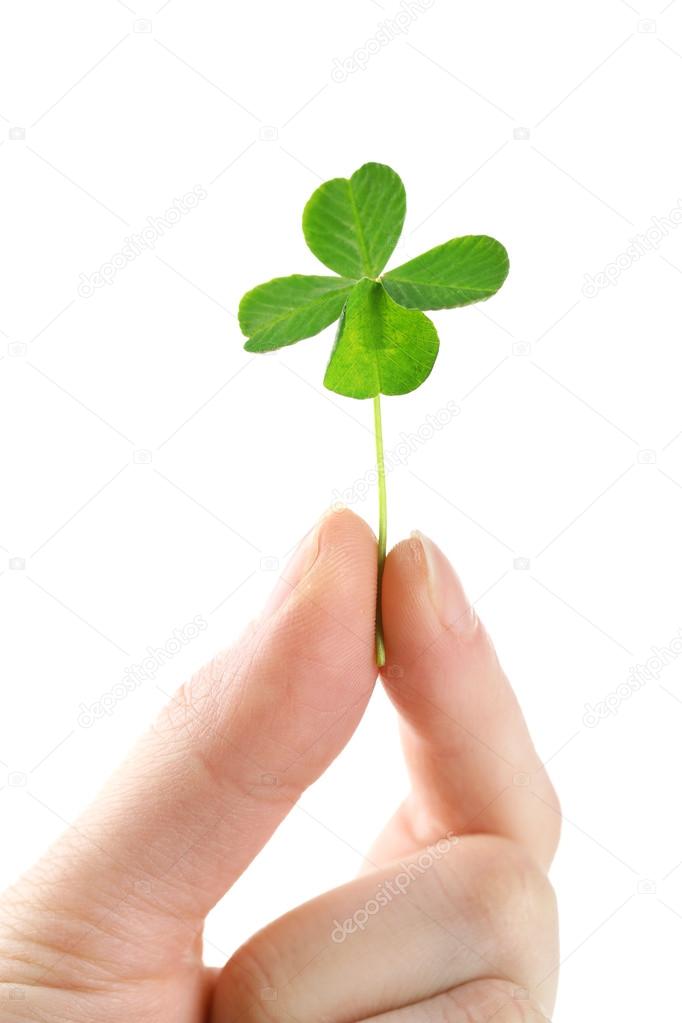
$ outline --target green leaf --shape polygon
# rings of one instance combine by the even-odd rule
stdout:
[[[242,331],[249,339],[244,347],[247,351],[256,352],[271,351],[317,334],[340,316],[347,297],[356,281],[337,277],[293,275],[274,279],[251,290],[244,295],[239,305],[239,321]]]
[[[402,230],[406,208],[405,189],[399,176],[388,166],[376,163],[367,163],[354,173],[350,179],[340,178],[330,180],[319,187],[308,201],[303,214],[303,230],[308,247],[327,267],[342,275],[359,279],[364,276],[375,278],[380,274],[396,245]]]
[[[457,307],[487,299],[498,291],[508,275],[509,261],[505,248],[496,240],[487,236],[467,236],[453,239],[432,249],[384,275],[382,281],[387,291],[396,302],[408,308],[427,310]]]
[[[403,308],[392,300],[380,283],[362,279],[351,293],[346,304],[324,380],[325,386],[336,393],[355,398],[370,398],[382,393],[388,395],[404,394],[415,389],[428,377],[437,356],[439,345],[438,335],[432,322],[421,312]]]

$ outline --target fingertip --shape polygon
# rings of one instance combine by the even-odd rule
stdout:
[[[375,546],[375,538],[367,523],[344,506],[331,508],[322,515],[294,549],[263,609],[261,619],[267,620],[289,603],[291,599],[309,589],[322,567],[323,572],[332,574],[336,563],[339,573],[337,583],[348,582],[351,587],[358,581],[363,582],[365,578],[369,551]],[[332,586],[332,593],[338,592],[338,586]]]
[[[382,607],[389,659],[411,660],[446,635],[462,642],[471,639],[479,632],[479,620],[454,569],[440,548],[421,532],[415,531],[391,550],[386,561],[382,593]]]
[[[376,597],[376,571],[377,555],[376,538],[367,523],[356,514],[345,507],[330,509],[319,522],[316,530],[318,551],[318,557],[304,581],[305,585],[301,590],[302,595],[314,600],[331,615],[341,616],[343,621],[360,619],[364,630],[368,617],[373,617]]]
[[[518,701],[497,657],[491,641],[466,596],[462,584],[440,548],[421,534],[414,534],[391,551],[385,566],[383,593],[383,619],[388,661],[382,675],[386,690],[401,715],[413,781],[428,809],[426,831],[432,827],[429,818],[460,830],[475,820],[477,829],[505,835],[526,846],[545,864],[550,861],[556,845],[557,827],[552,788],[530,738]],[[519,787],[516,778],[528,780],[528,788]]]
[[[360,567],[364,576],[370,563],[373,570],[376,566],[376,536],[365,520],[345,506],[334,506],[325,513],[319,523],[319,538],[329,552],[335,553],[345,559],[348,564]]]
[[[419,578],[424,569],[423,551],[414,533],[409,537],[398,542],[389,552],[387,556],[384,573],[384,585],[388,588],[394,585],[394,580],[413,585],[419,582]]]
[[[371,685],[376,677],[373,662],[373,640],[375,617],[377,550],[374,534],[365,521],[345,507],[327,511],[306,539],[307,552],[292,559],[304,562],[305,570],[295,579],[289,566],[281,576],[286,595],[264,623],[262,639],[269,647],[278,651],[278,657],[289,663],[316,663],[324,668],[323,678],[328,690],[352,692],[355,687]]]

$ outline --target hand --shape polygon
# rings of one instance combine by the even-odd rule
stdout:
[[[558,805],[492,647],[442,552],[418,535],[391,551],[384,573],[383,608],[388,660],[383,681],[400,714],[413,791],[378,838],[361,877],[288,913],[247,942],[220,972],[202,966],[201,935],[204,917],[248,866],[307,786],[317,779],[348,741],[363,714],[376,678],[373,656],[376,543],[368,527],[348,511],[329,514],[303,541],[260,618],[234,648],[216,658],[180,691],[92,807],[0,902],[0,1017],[4,1023],[30,1020],[99,1023],[353,1023],[378,1017],[385,1023],[542,1020],[554,1006],[557,958],[554,898],[545,875],[558,840]],[[263,775],[276,775],[278,785],[262,785]]]

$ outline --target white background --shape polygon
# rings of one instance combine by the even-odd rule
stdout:
[[[277,274],[321,271],[299,232],[301,207],[321,180],[350,173],[369,158],[394,165],[408,188],[408,218],[398,261],[458,234],[491,233],[508,245],[513,269],[503,292],[483,307],[434,314],[442,347],[433,375],[417,393],[384,402],[387,449],[452,400],[462,413],[389,475],[390,540],[421,527],[448,551],[495,639],[563,801],[565,834],[553,873],[562,908],[562,985],[555,1020],[660,1018],[677,1000],[682,917],[682,657],[587,728],[584,705],[603,702],[682,627],[682,403],[680,399],[682,231],[664,223],[655,245],[594,295],[584,282],[627,253],[629,241],[678,208],[682,197],[679,99],[682,86],[682,3],[615,0],[434,2],[388,45],[365,44],[402,9],[390,0],[258,2],[229,7],[209,0],[131,0],[5,0],[0,11],[0,414],[1,418],[0,587],[2,686],[0,693],[0,883],[9,882],[76,816],[175,686],[243,627],[274,582],[273,559],[281,559],[327,505],[372,467],[371,405],[333,396],[320,386],[333,331],[266,358],[246,355],[235,316],[242,291]],[[393,713],[379,692],[356,738],[209,921],[207,956],[218,964],[254,929],[301,900],[350,877],[375,832],[405,791]],[[152,646],[160,646],[198,614],[210,627],[92,728],[79,725],[79,706],[98,702]],[[78,285],[196,185],[207,197],[91,297],[79,296]],[[375,523],[375,489],[353,507]],[[331,78],[336,58],[358,68],[340,82]]]

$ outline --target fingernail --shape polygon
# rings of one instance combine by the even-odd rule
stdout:
[[[329,513],[326,513],[317,523],[303,538],[298,545],[280,576],[264,607],[263,617],[270,617],[284,605],[300,583],[308,574],[317,560],[319,553],[319,539],[321,528]]]
[[[418,545],[422,552],[427,574],[427,583],[432,603],[437,614],[444,626],[465,635],[475,630],[478,624],[478,618],[474,609],[469,602],[458,578],[447,559],[435,543],[419,531],[414,531],[411,536],[414,543]]]

